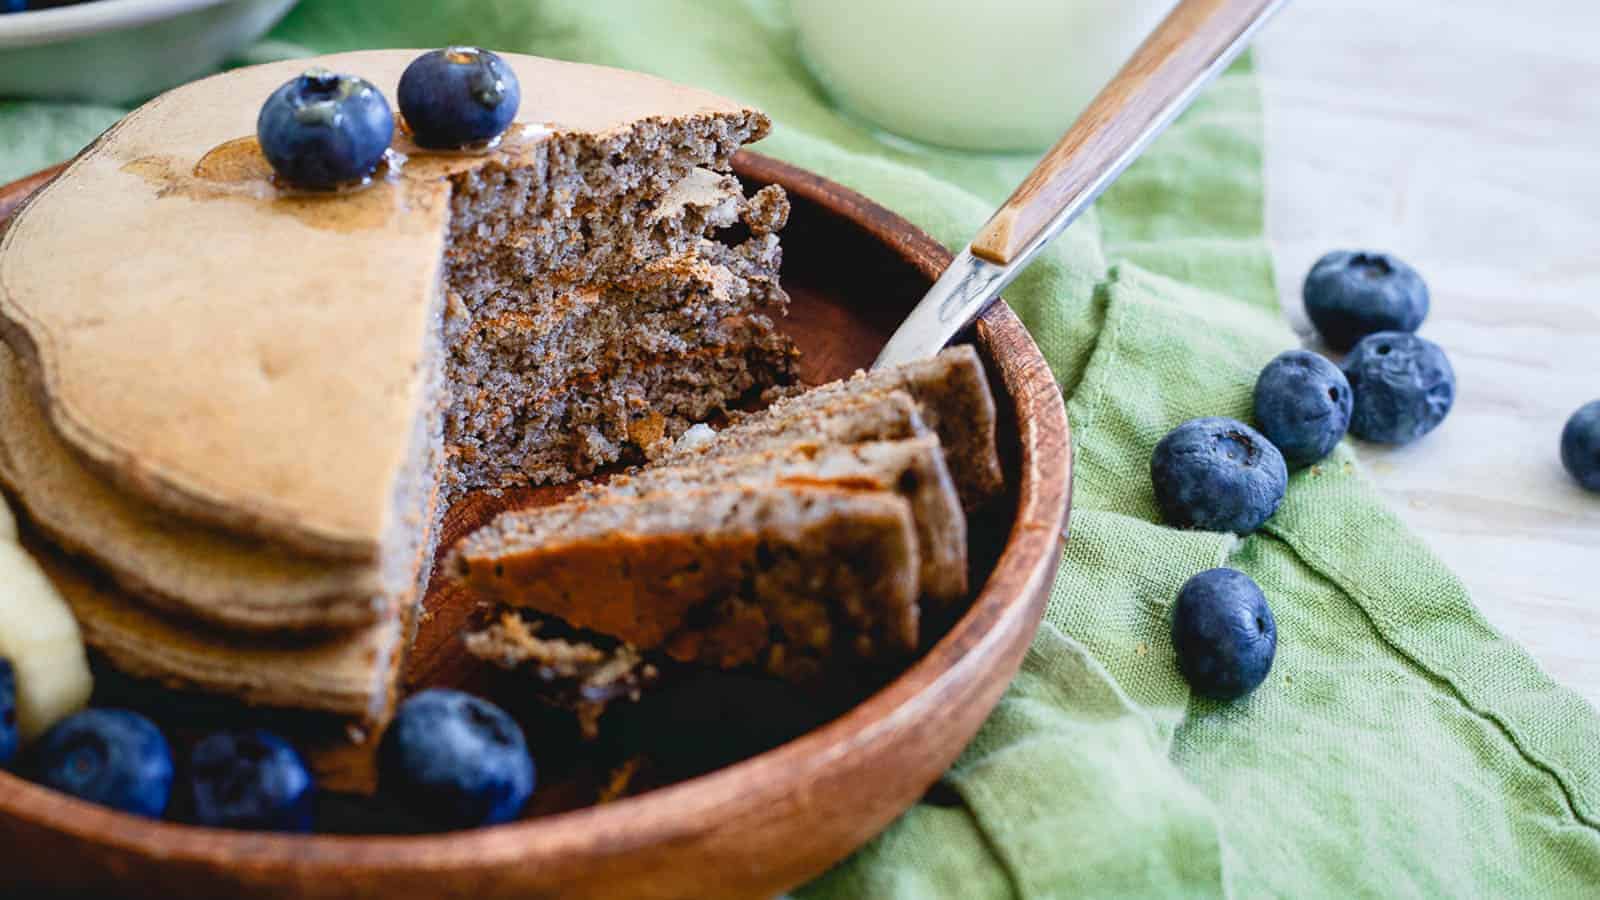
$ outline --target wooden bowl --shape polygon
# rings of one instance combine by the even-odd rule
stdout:
[[[361,897],[737,897],[770,896],[817,876],[880,831],[922,795],[968,743],[1015,673],[1040,620],[1063,546],[1070,495],[1071,458],[1065,409],[1051,371],[1015,314],[1001,302],[984,315],[972,331],[1000,395],[1001,444],[1013,490],[990,530],[1009,535],[975,583],[983,584],[967,611],[904,673],[838,718],[766,753],[701,776],[625,799],[473,831],[421,836],[278,835],[231,832],[139,819],[101,808],[0,773],[0,869],[7,879],[104,895]],[[833,379],[870,363],[883,341],[951,258],[945,249],[903,219],[825,178],[746,152],[736,159],[736,171],[751,186],[780,183],[794,200],[783,277],[794,298],[788,328],[804,351],[807,381]],[[437,584],[429,593],[430,612],[408,663],[407,685],[459,683],[464,662],[455,633],[467,614]],[[493,513],[499,504],[479,498],[463,500],[447,517],[444,544]],[[0,189],[0,219],[53,174],[52,170]]]

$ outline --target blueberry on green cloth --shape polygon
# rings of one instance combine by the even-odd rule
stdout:
[[[1594,400],[1582,406],[1570,417],[1563,430],[1561,441],[1561,456],[1563,464],[1568,471],[1582,486],[1591,491],[1600,492],[1600,400]]]
[[[39,783],[87,801],[150,818],[160,818],[167,807],[174,778],[173,758],[167,741],[155,723],[137,713],[124,709],[87,709],[62,720],[45,733],[31,752],[32,778]]]
[[[358,77],[314,68],[280,86],[265,102],[257,119],[257,135],[262,151],[281,179],[297,187],[320,190],[358,183],[370,176],[382,160],[393,138],[394,120],[388,102],[374,85]]]
[[[378,749],[380,788],[392,798],[441,828],[464,828],[512,821],[522,811],[535,786],[535,769],[521,729],[507,713],[487,701],[457,690],[433,689],[416,694],[401,704]]]
[[[314,780],[301,756],[286,740],[270,732],[258,729],[212,733],[193,746],[184,780],[191,817],[197,824],[223,828],[293,832],[310,832],[313,819]]]
[[[1345,361],[1344,370],[1354,398],[1349,431],[1367,441],[1399,445],[1409,443],[1429,433],[1445,419],[1453,405],[1457,383],[1451,364],[1442,349],[1431,341],[1406,332],[1389,331],[1370,335],[1358,342]]]
[[[1348,381],[1341,370],[1322,356],[1305,350],[1291,350],[1279,355],[1261,371],[1254,390],[1254,417],[1261,431],[1279,450],[1290,468],[1302,468],[1323,459],[1337,444],[1347,431],[1352,407],[1352,396]]]
[[[1241,421],[1220,417],[1191,419],[1177,427],[1158,443],[1151,458],[1151,476],[1156,499],[1166,522],[1176,526],[1248,534],[1269,519],[1285,495],[1288,469],[1280,452],[1267,438]]]
[[[1347,350],[1364,336],[1382,331],[1416,331],[1428,313],[1430,302],[1427,285],[1412,267],[1390,254],[1371,251],[1336,251],[1324,255],[1308,273],[1303,289],[1303,298],[1308,316],[1328,345],[1338,350]]]
[[[1277,634],[1275,620],[1262,590],[1248,575],[1230,568],[1213,568],[1194,575],[1180,589],[1172,614],[1172,637],[1180,670],[1195,693],[1218,700],[1232,700],[1249,694],[1264,680],[1270,670],[1275,654]]]
[[[20,744],[20,737],[16,706],[15,675],[11,662],[5,658],[0,658],[0,766],[7,765],[15,756]]]
[[[399,81],[397,99],[404,121],[418,145],[428,148],[456,148],[488,141],[500,135],[512,122],[520,104],[520,84],[514,71],[495,53],[473,47],[450,47],[425,53],[409,64]]]

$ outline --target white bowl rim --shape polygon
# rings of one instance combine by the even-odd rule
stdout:
[[[220,5],[231,0],[91,0],[67,6],[16,13],[0,14],[0,47],[17,47],[47,44],[106,31],[133,27],[177,16],[203,8]]]

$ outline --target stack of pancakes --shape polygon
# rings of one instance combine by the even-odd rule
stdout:
[[[729,410],[793,379],[795,348],[776,326],[789,302],[777,279],[787,202],[777,187],[747,197],[727,170],[733,152],[769,128],[755,110],[638,74],[507,54],[524,89],[521,123],[483,155],[428,155],[404,143],[371,187],[351,194],[303,195],[276,186],[250,135],[262,99],[311,64],[364,77],[389,94],[415,51],[374,51],[242,69],[177,89],[130,114],[16,213],[0,242],[0,480],[26,513],[31,545],[74,609],[86,639],[115,669],[181,689],[381,724],[394,706],[397,672],[430,574],[440,513],[465,491],[574,480],[622,459],[656,457],[650,465],[549,508],[507,512],[454,548],[452,572],[481,600],[526,612],[468,640],[473,650],[504,665],[530,664],[586,697],[604,695],[655,660],[695,666],[752,667],[799,682],[842,664],[903,660],[918,646],[922,603],[950,604],[968,593],[966,514],[1001,490],[993,397],[972,348],[795,394],[756,414]],[[604,651],[538,635],[545,623],[603,638]],[[689,432],[693,424],[726,416],[720,433]]]
[[[733,152],[769,128],[761,114],[710,94],[622,71],[507,55],[524,88],[522,119],[499,148],[481,155],[398,157],[368,190],[316,197],[279,189],[250,138],[259,106],[274,88],[312,65],[363,76],[390,96],[413,51],[375,51],[241,69],[183,87],[152,101],[115,126],[15,215],[0,242],[0,477],[27,515],[37,548],[79,617],[86,639],[110,664],[133,675],[247,701],[382,722],[393,704],[395,675],[433,559],[434,531],[444,504],[467,489],[572,478],[677,433],[750,393],[791,380],[793,348],[774,326],[788,303],[776,280],[784,200],[774,188],[747,199],[726,171]],[[713,239],[741,219],[746,226],[737,245]]]

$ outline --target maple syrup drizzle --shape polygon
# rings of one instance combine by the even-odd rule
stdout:
[[[206,153],[191,167],[174,156],[154,155],[133,160],[121,168],[153,185],[161,196],[177,195],[192,199],[254,202],[295,217],[313,228],[344,232],[383,227],[403,210],[439,200],[442,178],[469,165],[460,158],[499,154],[511,156],[547,138],[554,130],[548,123],[515,123],[496,142],[463,150],[435,151],[416,146],[403,130],[397,129],[395,140],[374,172],[357,183],[330,190],[307,190],[286,183],[276,175],[253,134],[224,142]]]
[[[408,155],[424,155],[444,157],[478,157],[491,155],[500,149],[509,152],[539,142],[552,133],[552,126],[547,123],[513,123],[502,133],[488,140],[453,148],[425,148],[416,143],[413,132],[402,114],[396,114],[397,125],[394,146],[403,148]]]

